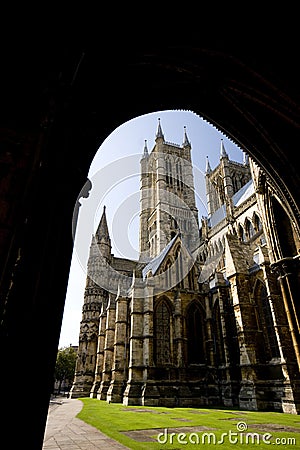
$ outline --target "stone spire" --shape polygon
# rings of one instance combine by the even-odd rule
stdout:
[[[103,206],[103,211],[98,227],[96,232],[96,236],[101,239],[105,238],[110,240],[107,222],[106,215],[106,206]]]
[[[158,139],[162,139],[164,142],[164,134],[163,134],[160,122],[160,118],[158,118],[158,126],[156,136],[156,142]]]
[[[109,233],[106,216],[106,206],[103,207],[103,211],[98,227],[95,236],[97,242],[101,247],[101,252],[104,257],[110,258],[111,254],[111,240],[109,234]]]
[[[147,144],[147,140],[145,140],[144,149],[143,156],[144,158],[149,156]]]
[[[212,170],[209,162],[208,156],[206,156],[206,168],[205,172],[206,174],[211,173]]]
[[[220,155],[220,158],[224,158],[224,157],[228,158],[228,155],[225,149],[224,142],[223,144],[223,139],[221,139]]]
[[[183,147],[191,147],[191,145],[188,139],[186,130],[186,126],[184,126],[184,136],[183,143]]]

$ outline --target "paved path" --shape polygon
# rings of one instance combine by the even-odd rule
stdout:
[[[43,445],[43,450],[124,450],[128,448],[113,440],[92,426],[75,417],[79,413],[83,406],[82,402],[77,399],[57,398],[50,401],[47,421]]]

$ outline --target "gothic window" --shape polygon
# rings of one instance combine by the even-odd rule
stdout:
[[[155,256],[156,255],[157,247],[157,235],[155,234],[151,240],[151,245],[150,252],[151,256]]]
[[[221,321],[220,309],[219,304],[219,300],[217,300],[214,306],[212,318],[212,331],[213,337],[214,351],[216,363],[217,366],[224,364],[225,362],[224,342],[223,337]]]
[[[224,188],[223,184],[223,180],[221,176],[218,179],[217,185],[217,189],[220,201],[220,206],[224,204],[225,204]]]
[[[188,364],[202,364],[205,362],[204,339],[204,321],[203,314],[201,310],[199,305],[194,301],[190,306],[188,311],[186,320],[187,330],[188,352]]]
[[[176,170],[176,179],[177,189],[182,189],[183,184],[182,179],[182,167],[180,162],[176,162],[176,166],[175,164]]]
[[[241,176],[240,178],[239,174],[234,174],[231,176],[233,188],[233,192],[235,193],[239,191],[241,189],[242,185]]]
[[[254,236],[255,232],[252,222],[248,219],[246,219],[245,226],[248,239],[250,239]]]
[[[274,222],[275,222],[270,230],[273,234],[275,228],[276,237],[276,241],[278,242],[281,252],[282,257],[289,257],[294,256],[298,253],[297,247],[299,247],[299,240],[296,234],[291,220],[286,211],[274,196],[271,199],[271,205],[273,214]]]
[[[172,175],[172,165],[170,159],[166,159],[166,182],[167,186],[172,186],[173,182]]]
[[[217,266],[217,270],[221,270],[220,271],[225,268],[226,263],[225,260],[225,256],[223,252],[219,259],[218,265]]]
[[[175,252],[175,256],[176,274],[176,282],[177,286],[179,284],[180,287],[183,287],[183,272],[182,261],[181,250],[180,246],[178,246]]]
[[[171,240],[174,236],[175,238],[176,233],[179,228],[178,224],[175,218],[171,216],[169,216],[170,223],[171,235]]]
[[[151,239],[150,242],[150,256],[153,256],[154,252],[154,239]]]
[[[267,293],[266,287],[263,283],[259,281],[256,288],[256,300],[258,307],[258,326],[262,333],[262,344],[261,349],[265,353],[261,356],[261,360],[266,361],[266,362],[275,357],[279,357],[280,355],[277,339],[275,331],[274,323],[269,300]]]
[[[193,290],[195,289],[194,282],[194,270],[192,267],[191,269],[188,273],[188,279],[189,289]]]
[[[237,192],[238,188],[237,187],[237,182],[236,177],[233,176],[232,179],[233,191],[236,192]]]
[[[238,231],[238,235],[241,241],[243,242],[247,241],[246,240],[244,229],[241,224],[240,226],[239,224]]]
[[[262,230],[262,223],[258,215],[259,214],[254,213],[254,217],[253,219],[255,231],[258,232]],[[260,242],[262,245],[266,243],[265,237],[263,233],[260,238]]]
[[[262,228],[262,224],[258,215],[255,212],[254,217],[254,227],[256,232],[260,231]]]
[[[182,167],[180,163],[179,169],[180,183],[181,190],[183,187],[183,182]]]
[[[166,263],[165,269],[166,279],[165,277],[166,284],[166,288],[171,288],[172,284],[172,262],[169,258],[168,261]]]
[[[160,366],[171,363],[171,316],[169,308],[166,300],[161,300],[157,306],[154,313],[154,357],[156,365]]]

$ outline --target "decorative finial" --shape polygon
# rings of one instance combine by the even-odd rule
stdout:
[[[145,138],[144,151],[144,157],[145,157],[149,155],[148,152],[147,144],[147,140]]]
[[[223,144],[223,140],[221,137],[221,145],[220,154],[220,158],[227,157],[228,157],[228,155],[225,149],[224,142]]]
[[[209,173],[211,173],[212,170],[209,162],[208,156],[206,156],[206,171],[204,172]]]
[[[160,118],[158,118],[158,127],[156,135],[156,138],[162,138],[164,141],[164,136],[162,130],[160,122]]]

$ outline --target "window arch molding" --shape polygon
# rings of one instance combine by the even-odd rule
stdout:
[[[248,216],[245,220],[244,224],[244,228],[246,231],[246,239],[250,239],[254,236],[255,232],[255,230],[252,221],[251,221]]]
[[[187,341],[187,364],[204,364],[206,361],[206,355],[205,342],[206,338],[205,331],[205,311],[203,307],[199,301],[195,299],[187,306],[185,314],[186,335]]]
[[[164,296],[156,300],[154,307],[153,321],[154,335],[154,362],[156,366],[165,366],[173,363],[173,306],[167,296]]]

